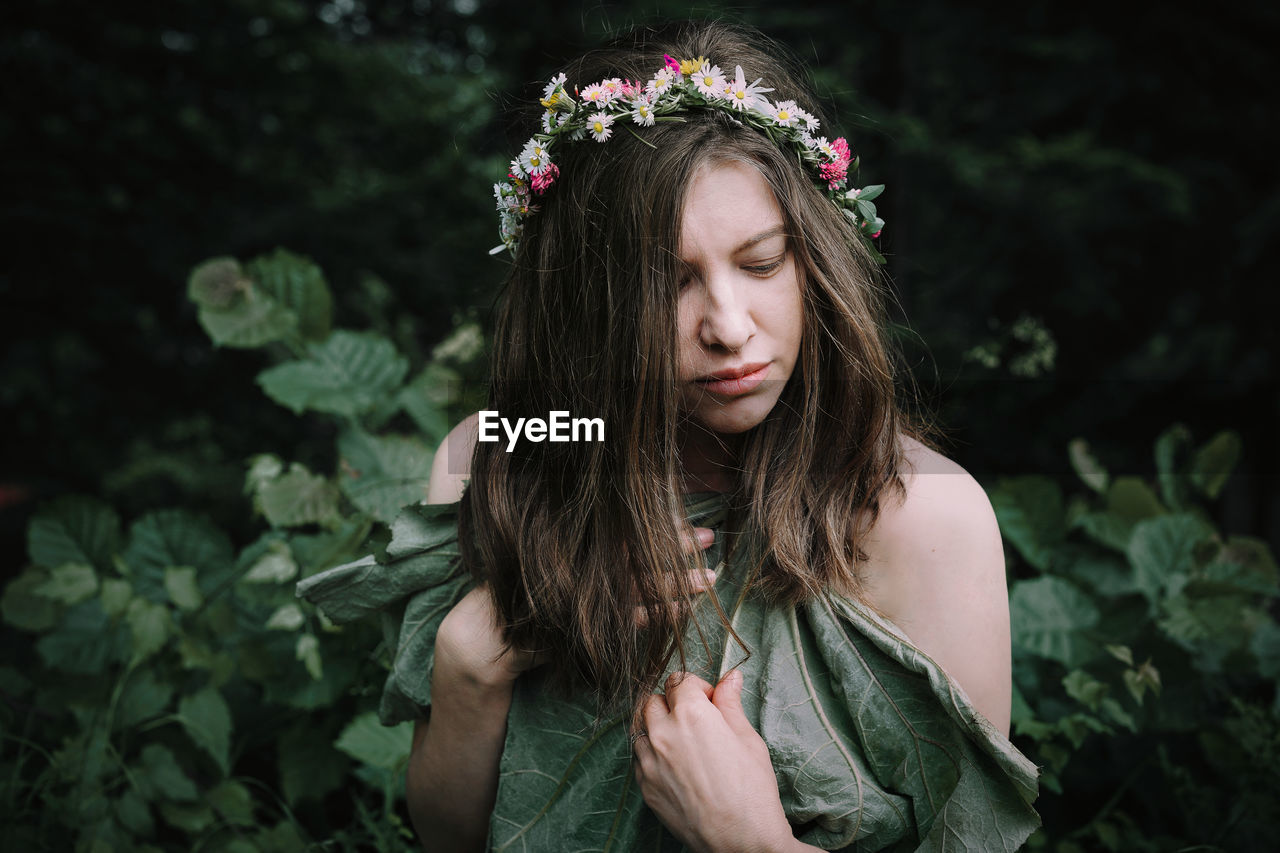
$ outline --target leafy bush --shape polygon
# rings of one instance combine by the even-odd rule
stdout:
[[[1018,576],[1010,590],[1015,678],[1013,728],[1016,742],[1044,769],[1039,807],[1046,822],[1031,844],[1035,849],[1076,850],[1264,849],[1280,830],[1274,804],[1280,801],[1280,693],[1280,632],[1272,612],[1280,588],[1270,548],[1259,539],[1221,534],[1201,502],[1216,499],[1239,456],[1240,442],[1232,432],[1222,432],[1193,451],[1187,428],[1174,425],[1155,441],[1155,485],[1135,476],[1111,477],[1079,439],[1069,447],[1071,461],[1090,493],[1066,499],[1055,481],[1035,476],[1002,480],[990,492],[1004,536],[1014,552]]]
[[[240,551],[211,522],[180,509],[161,509],[136,520],[125,530],[116,512],[98,500],[72,497],[51,503],[33,519],[28,531],[28,566],[5,590],[0,607],[6,625],[27,635],[0,666],[0,687],[5,695],[0,807],[5,850],[62,847],[72,837],[79,850],[291,851],[323,837],[326,849],[410,850],[414,838],[397,813],[411,730],[381,728],[373,711],[385,672],[376,625],[337,629],[293,593],[297,579],[367,554],[375,524],[425,496],[434,445],[445,434],[462,375],[479,353],[477,329],[465,327],[410,379],[410,363],[380,335],[331,329],[331,296],[321,272],[305,259],[280,251],[245,265],[223,258],[200,265],[188,282],[201,324],[218,346],[261,348],[275,361],[257,379],[268,397],[298,413],[319,412],[336,422],[335,465],[326,475],[266,453],[249,460],[245,490],[270,527]]]
[[[72,837],[78,850],[294,851],[306,848],[408,850],[414,843],[399,810],[410,730],[380,727],[373,711],[386,669],[376,625],[336,628],[292,592],[298,579],[369,553],[401,506],[423,499],[435,446],[460,412],[478,408],[474,378],[483,341],[476,326],[463,326],[416,370],[385,335],[332,328],[332,299],[321,271],[303,258],[279,251],[244,265],[225,257],[197,266],[187,286],[203,327],[218,346],[259,349],[272,361],[257,379],[267,397],[299,414],[312,413],[333,432],[332,464],[323,473],[268,452],[248,460],[244,490],[268,528],[240,550],[212,523],[182,509],[158,509],[124,526],[114,509],[96,499],[71,497],[47,505],[28,527],[28,567],[5,588],[0,613],[13,638],[1,659],[0,838],[5,849],[61,847]],[[1221,534],[1203,505],[1220,493],[1241,449],[1234,433],[1222,433],[1193,451],[1188,430],[1175,426],[1157,439],[1155,480],[1109,475],[1080,440],[1068,452],[1088,492],[1067,497],[1051,478],[1023,477],[1000,481],[990,491],[1011,555],[1015,741],[1045,769],[1040,802],[1046,826],[1030,843],[1039,850],[1160,850],[1192,845],[1232,849],[1262,847],[1280,828],[1269,806],[1280,800],[1280,631],[1272,612],[1279,589],[1271,551],[1259,539]]]

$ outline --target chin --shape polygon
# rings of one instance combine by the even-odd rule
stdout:
[[[693,419],[707,430],[721,434],[732,435],[744,433],[763,423],[776,403],[776,398],[762,399],[751,398],[734,400],[724,405],[717,405],[706,400],[693,412]]]

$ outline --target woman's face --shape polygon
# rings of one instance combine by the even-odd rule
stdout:
[[[706,164],[696,172],[686,198],[679,250],[682,267],[678,334],[682,410],[702,426],[716,433],[738,434],[760,424],[776,404],[797,362],[803,325],[801,289],[781,210],[768,184],[757,170],[738,161]]]

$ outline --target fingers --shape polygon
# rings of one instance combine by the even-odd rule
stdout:
[[[687,554],[694,554],[709,547],[714,544],[715,534],[710,528],[700,527],[690,527],[681,520],[678,525],[684,529],[686,535],[682,538],[682,543]]]
[[[679,702],[696,701],[696,697],[710,700],[715,690],[709,683],[697,676],[686,672],[674,672],[669,675],[665,685],[666,704],[673,712]]]
[[[712,590],[717,579],[717,575],[715,571],[708,569],[689,569],[689,582],[691,593],[697,595]],[[643,628],[647,626],[649,621],[648,612],[645,606],[638,606],[634,608],[634,619],[637,626]],[[670,597],[675,598],[676,594],[672,592]]]
[[[740,670],[734,669],[728,672],[715,687],[711,698],[712,702],[721,713],[727,723],[739,734],[754,730],[743,710],[741,700],[743,685],[743,677]]]

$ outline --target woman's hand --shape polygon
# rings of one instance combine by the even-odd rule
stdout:
[[[767,746],[746,718],[741,705],[742,675],[734,669],[714,688],[702,679],[685,673],[675,673],[668,679],[665,695],[653,694],[642,707],[643,729],[635,736],[636,776],[646,803],[681,841],[696,851],[782,851],[812,848],[795,840],[783,810]]]

